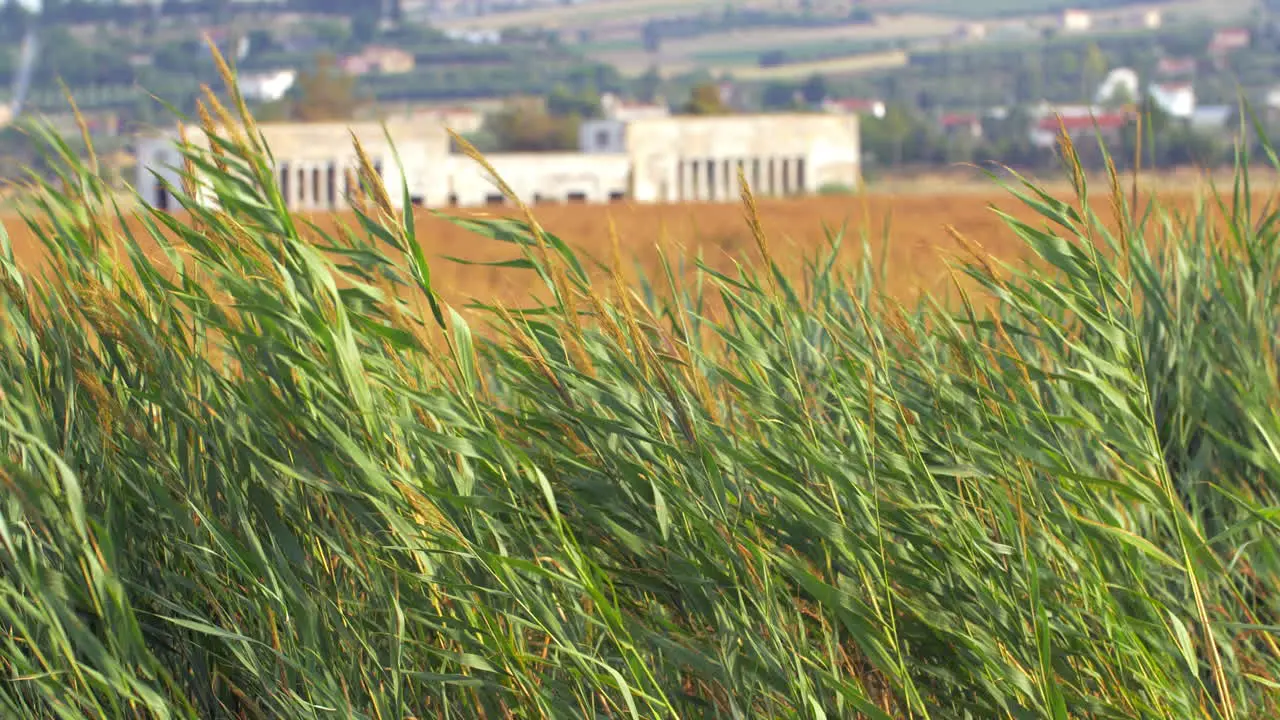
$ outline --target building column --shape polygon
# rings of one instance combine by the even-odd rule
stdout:
[[[349,208],[350,178],[351,169],[349,163],[339,162],[337,166],[338,170],[337,174],[338,178],[338,204],[340,208],[345,209]]]
[[[294,161],[290,160],[287,164],[288,187],[284,197],[286,209],[293,211],[297,209],[300,192],[298,185],[298,163]]]
[[[720,158],[716,160],[716,169],[721,181],[717,185],[720,190],[721,196],[718,200],[730,202],[734,199],[731,165],[731,160],[728,158]]]
[[[307,209],[312,210],[320,208],[320,199],[315,182],[314,173],[318,165],[313,162],[306,162],[304,166],[305,181],[304,185],[305,189],[305,193],[303,206]]]

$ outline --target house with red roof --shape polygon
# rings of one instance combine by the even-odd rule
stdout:
[[[392,75],[410,72],[415,68],[415,58],[412,53],[395,47],[385,46],[368,46],[358,53],[345,56],[339,60],[339,66],[346,74],[358,76],[372,74]]]
[[[1067,115],[1048,114],[1040,116],[1032,125],[1030,140],[1034,146],[1047,149],[1055,146],[1060,136],[1064,131],[1075,143],[1082,139],[1100,137],[1108,143],[1117,141],[1122,130],[1134,120],[1135,114],[1131,112],[1100,112],[1092,115],[1071,114]]]
[[[1197,69],[1198,64],[1196,58],[1192,57],[1161,57],[1157,64],[1156,70],[1159,75],[1166,77],[1183,77],[1194,75]]]
[[[1208,52],[1212,55],[1222,55],[1237,50],[1247,48],[1251,43],[1251,33],[1249,29],[1236,27],[1219,29],[1213,36],[1208,47]]]
[[[967,135],[975,139],[983,137],[983,129],[980,116],[975,113],[944,113],[939,120],[940,126],[944,133],[950,136],[960,136]]]

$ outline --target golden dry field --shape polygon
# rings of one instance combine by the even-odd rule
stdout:
[[[990,192],[914,193],[759,201],[758,208],[773,257],[788,271],[798,271],[801,260],[820,251],[827,244],[824,226],[835,232],[845,227],[844,257],[857,259],[864,235],[877,255],[886,247],[887,291],[908,303],[922,292],[947,292],[951,286],[946,260],[964,255],[945,227],[949,225],[1000,259],[1017,263],[1026,252],[995,211],[996,207],[1040,227],[1045,223],[1009,194],[994,188]],[[675,264],[682,255],[691,262],[700,252],[705,262],[719,270],[732,270],[734,260],[753,261],[760,257],[741,204],[619,205],[547,205],[534,207],[535,217],[546,230],[559,236],[584,257],[609,262],[613,252],[609,225],[616,227],[624,274],[634,278],[633,268],[641,268],[654,282],[661,282],[659,244]],[[419,238],[431,259],[433,279],[444,300],[459,307],[473,298],[522,307],[540,288],[538,277],[528,271],[464,265],[449,261],[449,256],[488,261],[517,257],[516,246],[482,239],[422,209],[416,217]],[[21,265],[32,271],[40,267],[42,250],[38,241],[18,218],[11,215],[3,218]],[[1191,211],[1196,195],[1185,190],[1159,193],[1160,206],[1168,210]],[[319,227],[332,230],[339,221],[355,226],[354,216],[328,214],[305,216]],[[494,208],[483,211],[454,211],[461,216],[518,215],[515,208]],[[1103,218],[1111,216],[1109,199],[1100,195],[1093,203]]]

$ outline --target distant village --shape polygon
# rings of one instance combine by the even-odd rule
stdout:
[[[1103,67],[1104,73],[1090,84],[1092,96],[1073,103],[1041,99],[964,108],[942,105],[934,109],[906,105],[914,123],[924,123],[929,134],[944,143],[1010,143],[1049,153],[1063,129],[1076,140],[1098,134],[1105,140],[1117,141],[1142,111],[1155,109],[1191,132],[1229,138],[1240,125],[1237,103],[1203,102],[1197,96],[1197,81],[1207,71],[1227,73],[1231,58],[1250,51],[1259,30],[1240,26],[1216,28],[1196,54],[1161,54],[1153,67]],[[714,87],[723,113],[804,112],[856,115],[863,121],[863,163],[884,163],[891,152],[881,140],[875,126],[902,122],[891,115],[894,99],[851,91],[835,78],[822,84],[816,93],[798,84],[779,108],[762,104],[760,83],[751,85],[730,77],[701,81]],[[447,127],[467,137],[484,133],[496,115],[509,111],[511,97],[498,96],[442,101],[426,99],[378,99],[355,108],[349,121],[423,122]],[[332,55],[335,70],[361,87],[366,83],[411,83],[432,65],[432,56],[384,37]],[[1164,33],[1163,11],[1146,8],[1132,11],[1063,10],[1053,26],[1036,31],[1059,40],[1104,33]],[[99,96],[114,90],[91,87],[75,91],[86,125],[95,141],[115,139],[124,163],[138,154],[134,139],[165,125],[147,125]],[[305,67],[296,63],[263,67],[261,61],[239,74],[239,89],[252,106],[267,108],[297,95]],[[685,97],[638,97],[631,85],[597,92],[582,103],[588,110],[574,110],[576,123],[616,116],[618,107],[663,105],[662,112],[679,115],[687,111]],[[504,52],[513,40],[499,30],[455,29],[442,33],[460,57],[489,48]],[[991,43],[998,32],[1008,32],[1008,23],[960,22],[954,29],[954,53],[973,44]],[[201,30],[228,55],[239,61],[253,56],[256,36],[237,35],[226,28],[210,27]],[[298,57],[302,53],[324,48],[313,38],[294,39],[277,37],[276,55]],[[1263,93],[1255,107],[1267,122],[1280,121],[1280,90],[1278,86]],[[40,116],[63,134],[78,135],[80,128],[70,113],[41,111]],[[436,13],[476,12],[467,4],[434,2],[426,9]],[[136,52],[128,62],[139,67],[157,64],[157,56]],[[0,103],[0,129],[14,121],[14,105]],[[551,114],[546,94],[519,99]],[[579,138],[575,127],[559,150],[573,150]],[[198,44],[192,44],[192,53],[208,52]],[[916,61],[912,54],[903,73]],[[499,138],[495,150],[504,149]]]

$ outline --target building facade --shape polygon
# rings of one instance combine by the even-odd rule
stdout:
[[[645,116],[630,120],[606,119],[583,122],[578,153],[492,153],[484,157],[524,203],[565,202],[601,203],[625,200],[640,202],[734,202],[740,198],[739,169],[744,173],[757,197],[781,197],[811,194],[827,186],[857,187],[860,183],[860,149],[858,116],[849,114],[799,113],[719,116]],[[396,120],[383,125],[376,123],[265,123],[258,126],[275,160],[278,184],[291,210],[341,210],[348,207],[348,182],[358,166],[351,137],[357,137],[395,203],[407,192],[413,205],[432,207],[471,207],[504,203],[496,182],[480,164],[453,151],[443,122]],[[177,203],[163,188],[160,178],[178,188],[182,161],[176,146],[176,130],[139,140],[137,189],[144,200],[158,209],[174,209]],[[193,144],[208,143],[201,132],[189,131]]]

